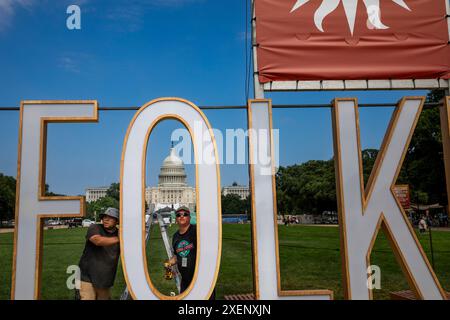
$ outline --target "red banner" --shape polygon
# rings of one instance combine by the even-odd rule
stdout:
[[[448,78],[450,71],[449,27],[447,22],[445,0],[255,0],[258,69],[260,82],[295,80],[347,80],[370,79],[421,79]]]
[[[403,209],[407,210],[411,208],[410,197],[409,185],[395,185],[393,189],[394,193],[396,197],[399,201],[403,208]]]

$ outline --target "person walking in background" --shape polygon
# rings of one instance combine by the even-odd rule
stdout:
[[[425,232],[427,228],[427,224],[425,220],[424,216],[422,216],[418,224],[419,231],[420,233],[424,233]]]
[[[289,226],[289,224],[290,220],[289,222],[290,217],[288,216],[284,218],[284,224],[285,226]]]

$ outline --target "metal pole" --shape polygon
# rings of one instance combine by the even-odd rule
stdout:
[[[327,104],[273,104],[271,109],[314,109],[327,108],[331,108],[334,106],[329,103]],[[238,109],[246,110],[248,106],[244,105],[219,105],[215,106],[198,106],[202,110],[240,110]],[[360,108],[394,108],[398,106],[398,103],[359,103],[358,106]],[[116,111],[136,111],[141,108],[136,106],[131,106],[113,107],[107,106],[105,107],[99,107],[98,110],[103,112]],[[425,103],[423,108],[430,108],[439,107],[443,106],[443,102],[439,102],[437,103]],[[0,111],[20,111],[20,107],[4,107],[0,106]]]
[[[252,43],[253,63],[253,67],[254,75],[253,73],[254,87],[254,98],[257,99],[264,99],[264,88],[263,86],[259,81],[258,69],[257,60],[258,62],[257,53],[256,28],[256,17],[255,4],[255,0],[251,0],[252,7],[251,5],[252,15]]]
[[[434,254],[432,242],[432,227],[430,222],[429,231],[429,240],[430,244],[431,258],[431,262],[433,269],[435,269],[434,258]],[[430,220],[431,222],[431,217]]]
[[[158,213],[157,216],[159,227],[160,225],[161,234],[164,244],[169,260],[174,256],[167,232],[167,227],[165,223],[162,218],[161,214]],[[179,273],[177,265],[175,265],[171,268],[174,272],[175,280],[177,288],[179,294],[181,291],[181,274]]]

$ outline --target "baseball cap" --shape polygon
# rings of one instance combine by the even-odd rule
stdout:
[[[118,220],[116,221],[119,221],[119,210],[115,208],[110,207],[103,213],[99,215],[100,219],[101,219],[106,215],[114,218]]]
[[[184,212],[189,213],[190,213],[190,212],[189,208],[185,206],[183,206],[179,207],[176,211],[176,213]]]

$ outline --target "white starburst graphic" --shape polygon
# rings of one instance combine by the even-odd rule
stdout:
[[[358,4],[361,0],[322,0],[320,7],[316,11],[314,17],[314,21],[317,28],[322,32],[324,32],[322,24],[326,16],[335,11],[341,2],[342,2],[349,27],[351,34],[353,35]],[[368,17],[368,26],[377,29],[388,29],[389,27],[383,24],[381,20],[380,0],[362,0],[363,4],[365,5]],[[292,9],[291,8],[291,13],[298,9],[311,0],[297,0]],[[404,0],[392,0],[393,2],[411,12],[411,10],[405,2]]]

